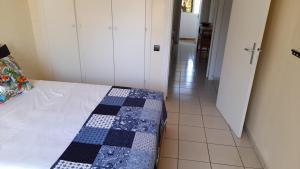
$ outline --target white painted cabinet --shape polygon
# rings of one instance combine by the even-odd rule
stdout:
[[[85,82],[90,83],[111,85],[114,84],[114,71],[113,44],[112,19],[111,0],[76,0],[75,3],[78,28],[78,33],[80,50],[80,54],[82,69],[82,75]]]
[[[145,53],[146,21],[146,0],[57,0],[43,0],[46,19],[46,26],[49,44],[49,56],[52,64],[54,79],[60,81],[83,82],[99,84],[125,86],[145,88]]]
[[[48,59],[51,63],[54,80],[60,81],[73,82],[81,82],[81,75],[80,60],[78,50],[78,43],[76,25],[76,19],[74,13],[74,9],[73,0],[44,0],[43,9],[44,7],[45,18],[44,18],[46,22],[45,29],[47,29],[48,45]]]
[[[113,17],[114,31],[114,46],[115,68],[115,84],[119,86],[128,86],[135,87],[144,88],[145,74],[145,34],[146,22],[145,18],[146,12],[146,4],[145,0],[112,0]]]

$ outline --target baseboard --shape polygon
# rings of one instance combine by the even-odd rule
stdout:
[[[247,126],[246,125],[244,129],[245,129],[248,136],[248,138],[252,145],[254,150],[258,157],[258,161],[259,160],[261,164],[264,169],[269,169],[266,165],[266,163],[262,155],[262,154],[258,148],[256,143],[255,143],[254,139],[249,130]]]

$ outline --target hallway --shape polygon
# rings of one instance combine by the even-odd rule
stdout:
[[[257,157],[253,148],[250,143],[246,134],[240,139],[236,138],[215,106],[216,102],[218,81],[208,81],[205,77],[205,64],[199,64],[199,57],[195,56],[196,46],[193,42],[180,42],[178,49],[178,56],[173,59],[170,81],[169,94],[166,103],[168,114],[168,120],[160,155],[159,169],[262,169],[262,166]]]

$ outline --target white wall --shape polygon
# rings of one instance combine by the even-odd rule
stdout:
[[[173,9],[172,10],[174,0],[152,0],[152,22],[151,49],[150,68],[148,86],[146,87],[156,90],[161,90],[167,94],[168,84],[169,68],[171,43],[172,19]],[[153,52],[153,44],[161,44],[161,51],[157,52]]]
[[[196,39],[198,37],[199,21],[199,16],[198,14],[182,12],[181,14],[180,31],[180,38],[191,38]]]
[[[12,54],[16,59],[21,66],[26,75],[31,78],[40,78],[42,77],[40,64],[39,63],[40,60],[37,56],[31,24],[31,20],[28,6],[27,1],[23,0],[0,0],[0,20],[1,24],[0,29],[0,44],[7,44]]]
[[[193,0],[193,13],[196,14],[201,14],[202,6],[202,1],[204,0]]]
[[[219,80],[220,78],[223,61],[224,55],[225,45],[227,37],[227,34],[229,23],[231,11],[232,3],[233,0],[220,0],[216,1],[215,5],[217,5],[217,11],[216,9],[217,14],[215,19],[213,37],[211,50],[209,60],[208,70],[207,72],[209,81],[210,80]]]
[[[299,8],[300,4],[300,0],[273,0],[271,6],[268,20],[262,47],[263,50],[260,56],[249,106],[248,109],[246,126],[265,164],[265,169],[299,169],[300,167],[300,107],[300,88],[300,80],[299,76],[300,72],[300,59],[291,54],[291,49],[296,49],[300,51],[300,34],[299,30],[300,24],[300,12]]]
[[[35,44],[37,51],[38,56],[40,59],[40,66],[42,67],[41,71],[43,72],[43,76],[42,79],[49,80],[53,80],[54,76],[52,70],[52,66],[51,64],[52,62],[48,55],[49,55],[48,48],[49,44],[48,43],[48,38],[45,19],[45,14],[43,10],[43,1],[41,0],[27,0],[29,7],[31,16],[33,33],[34,33]]]

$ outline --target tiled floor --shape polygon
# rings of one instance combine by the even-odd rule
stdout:
[[[236,138],[229,128],[222,116],[215,107],[217,92],[217,82],[213,81],[209,81],[205,79],[205,66],[201,65],[195,55],[195,44],[185,42],[181,42],[178,48],[178,56],[172,64],[174,66],[171,78],[169,94],[166,104],[169,115],[161,151],[161,157],[158,169],[263,169],[250,143],[246,134],[240,139]]]

